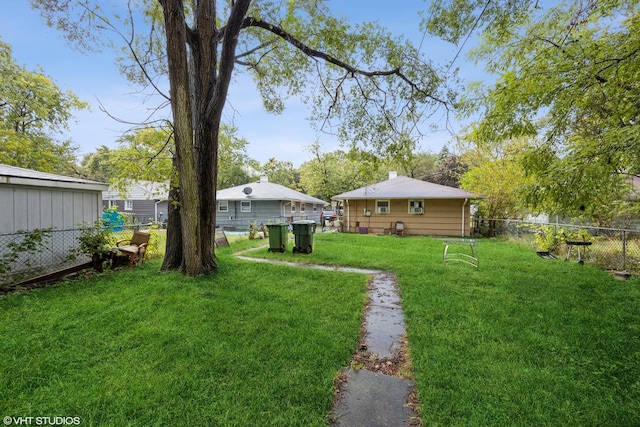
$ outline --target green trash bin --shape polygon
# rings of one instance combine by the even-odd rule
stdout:
[[[293,253],[305,253],[310,254],[313,249],[313,234],[315,233],[316,223],[312,220],[301,220],[292,223],[295,241],[295,245],[293,249]]]
[[[267,224],[268,233],[269,237],[269,252],[286,252],[287,248],[288,240],[288,224]]]

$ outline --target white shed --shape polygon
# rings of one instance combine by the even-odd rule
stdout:
[[[102,212],[102,191],[108,190],[108,184],[77,178],[51,174],[0,164],[0,233],[12,233],[22,230],[29,231],[38,228],[46,228],[53,227],[59,230],[76,228],[84,222],[93,223],[101,218]]]
[[[55,270],[67,265],[70,260],[70,255],[77,255],[79,228],[83,223],[93,224],[102,217],[102,192],[108,188],[108,184],[82,179],[51,174],[0,164],[0,261],[5,258],[4,265],[0,266],[6,273],[0,279],[0,283]],[[20,247],[27,233],[37,229],[53,229],[48,237],[43,240],[36,252],[18,251],[20,257],[7,264],[6,254],[16,253],[15,247]],[[76,259],[76,263],[81,262],[81,257]]]

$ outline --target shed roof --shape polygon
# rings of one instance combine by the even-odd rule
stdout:
[[[336,200],[377,199],[465,199],[478,198],[478,196],[463,190],[456,188],[419,180],[403,176],[398,176],[381,182],[337,195],[331,198]]]
[[[49,187],[65,189],[77,189],[99,191],[103,191],[108,188],[108,184],[80,178],[58,175],[2,164],[0,164],[0,184],[7,184],[42,187]]]
[[[279,200],[294,201],[326,205],[327,202],[294,190],[279,184],[269,182],[266,180],[262,179],[259,181],[217,191],[217,200],[226,200],[230,201],[245,200]]]

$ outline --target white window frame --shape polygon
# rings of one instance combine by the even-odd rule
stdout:
[[[424,200],[416,199],[412,199],[408,201],[408,213],[413,215],[418,214],[423,214],[424,212]]]
[[[390,202],[387,198],[387,200],[376,200],[376,214],[381,214],[383,215],[390,214]]]
[[[240,202],[241,206],[241,212],[246,212],[244,213],[251,212],[251,206],[252,208],[251,201],[249,200],[243,200]]]
[[[228,212],[229,210],[228,201],[226,200],[221,200],[219,201],[218,202],[218,212]]]
[[[296,203],[295,201],[291,201],[291,212],[294,213],[296,212]]]
[[[300,202],[300,212],[302,213],[306,212],[306,203],[304,202]]]
[[[133,206],[133,200],[124,200],[124,210],[127,211],[131,211],[134,209]]]

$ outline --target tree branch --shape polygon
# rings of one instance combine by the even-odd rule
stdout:
[[[251,17],[246,17],[242,25],[243,28],[254,27],[261,28],[268,31],[284,40],[288,43],[296,48],[309,57],[323,60],[347,71],[353,77],[360,75],[368,78],[383,76],[396,76],[408,84],[412,89],[433,100],[446,106],[446,102],[434,96],[430,93],[422,89],[404,74],[399,67],[391,70],[372,71],[362,70],[352,66],[324,52],[319,51],[308,46],[286,31],[282,28],[259,19]]]

